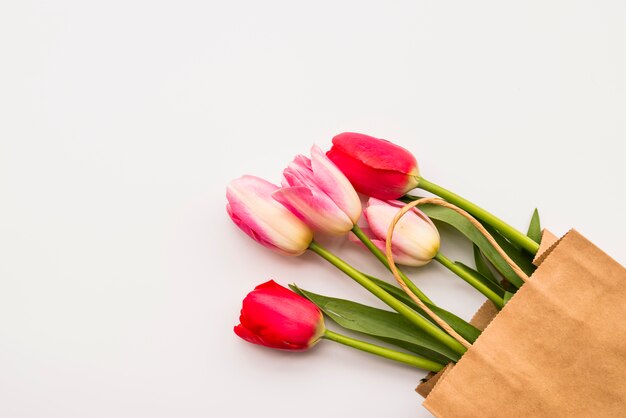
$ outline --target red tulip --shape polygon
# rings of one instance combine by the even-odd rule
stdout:
[[[417,187],[419,173],[416,159],[409,151],[388,141],[357,133],[346,132],[335,136],[332,141],[333,145],[327,153],[328,158],[337,165],[350,181],[358,192],[383,200],[397,199],[416,187]]]
[[[246,341],[272,348],[295,351],[306,350],[315,344],[322,336],[325,330],[323,316],[320,310],[308,300],[271,280],[258,286],[244,298],[240,319],[240,324],[233,328],[235,333]]]

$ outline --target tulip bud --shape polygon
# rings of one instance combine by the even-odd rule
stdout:
[[[322,336],[325,330],[323,316],[320,310],[310,301],[270,280],[258,286],[244,298],[240,319],[240,324],[234,327],[234,332],[243,339],[252,343],[272,348],[295,351],[306,350],[315,344]]]
[[[327,153],[328,158],[336,164],[351,182],[357,191],[366,195],[385,200],[396,199],[402,196],[417,186],[419,173],[416,159],[409,151],[388,141],[357,133],[346,132],[335,136],[332,141],[333,145]]]
[[[284,171],[283,187],[274,193],[274,198],[288,208],[301,219],[314,229],[333,234],[341,234],[350,230],[360,217],[362,209],[360,199],[354,188],[344,174],[330,161],[319,147],[313,146],[311,150],[311,159],[301,155],[297,156],[294,160]]]
[[[313,238],[312,230],[308,226],[272,197],[278,187],[260,178],[252,176],[244,176],[230,182],[227,188],[227,196],[228,203],[226,207],[228,214],[237,226],[252,238],[263,245],[281,253],[289,255],[300,255],[307,249]]]
[[[394,230],[392,241],[392,249],[395,263],[411,266],[421,266],[426,264],[437,255],[440,245],[440,237],[437,229],[431,220],[422,212],[414,208],[400,219]],[[385,202],[374,198],[370,198],[364,213],[374,238],[373,242],[384,252],[387,232],[392,221],[404,204],[400,202]]]

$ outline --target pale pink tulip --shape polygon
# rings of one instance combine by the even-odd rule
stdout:
[[[360,199],[354,188],[344,174],[330,161],[319,147],[313,146],[311,150],[311,159],[299,154],[284,171],[283,187],[272,194],[274,198],[288,208],[313,229],[333,234],[341,234],[349,231],[358,220],[362,211]]]
[[[227,188],[227,197],[228,203],[226,207],[229,216],[238,227],[255,240],[263,245],[281,253],[289,255],[299,255],[306,251],[313,238],[312,230],[302,221],[271,196],[277,191],[279,187],[255,176],[246,175],[231,181]]]
[[[403,216],[395,227],[392,242],[392,249],[395,263],[411,266],[421,266],[427,264],[438,253],[440,245],[440,237],[437,229],[431,220],[422,212],[414,208]],[[374,198],[370,198],[364,212],[365,217],[369,225],[369,234],[374,237],[373,242],[380,250],[385,251],[386,234],[393,219],[404,204],[398,201],[382,201]]]
[[[411,256],[400,251],[392,246],[392,250],[393,258],[396,264],[410,266],[415,266],[415,260]],[[369,227],[361,226],[360,228],[365,235],[376,245],[376,247],[384,253],[386,251],[384,239],[378,239]],[[354,234],[350,233],[348,238],[352,242],[360,246],[364,249],[367,248],[359,238]]]

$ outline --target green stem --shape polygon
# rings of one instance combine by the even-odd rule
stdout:
[[[457,353],[462,355],[467,350],[464,346],[442,330],[421,316],[377,285],[363,274],[344,261],[327,250],[314,241],[312,241],[308,248],[317,254],[346,274],[377,297],[382,301],[426,333],[430,335]]]
[[[436,260],[444,266],[456,274],[473,287],[479,291],[495,304],[501,310],[504,305],[503,299],[484,284],[470,275],[456,264],[439,252],[434,258]]]
[[[478,206],[456,194],[429,181],[419,176],[417,187],[434,194],[455,205],[465,210],[469,213],[486,223],[492,226],[513,243],[521,247],[532,254],[536,254],[539,248],[539,244],[521,232],[506,223],[502,220]]]
[[[330,331],[327,328],[324,333],[323,338],[337,342],[357,349],[366,352],[407,364],[412,366],[431,371],[436,372],[440,371],[445,366],[441,364],[421,357],[400,352],[390,349],[372,344]]]
[[[352,231],[359,239],[386,268],[391,269],[385,254],[380,250],[362,230],[359,226],[355,224]],[[398,273],[403,281],[412,292],[422,301],[426,303],[432,304],[433,302],[410,280],[403,272],[398,269]]]

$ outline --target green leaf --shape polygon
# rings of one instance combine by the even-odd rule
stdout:
[[[434,351],[424,347],[401,340],[391,338],[379,337],[374,336],[374,338],[387,343],[403,349],[410,352],[433,361],[443,364],[450,363],[451,359]]]
[[[533,213],[527,234],[527,236],[535,241],[535,242],[540,243],[541,239],[541,226],[540,221],[539,214],[536,208]]]
[[[537,269],[532,263],[534,256],[516,247],[507,240],[499,233],[494,229],[489,226],[485,225],[485,227],[495,240],[507,254],[527,275],[530,275]],[[519,278],[518,279],[521,283],[521,279],[516,275],[514,276]],[[522,285],[518,286],[518,288]]]
[[[504,304],[506,305],[510,299],[514,296],[514,293],[512,293],[508,291],[506,291],[504,295],[503,301],[504,299]]]
[[[473,245],[474,258],[477,271],[485,277],[494,283],[499,284],[501,283],[499,281],[489,267],[482,254],[479,248],[474,244]]]
[[[502,297],[504,296],[504,290],[499,283],[495,283],[487,278],[477,271],[466,265],[461,262],[456,261],[455,264],[468,274],[472,276],[475,279],[479,281],[499,296]]]
[[[502,257],[482,234],[470,221],[460,214],[451,209],[436,205],[428,204],[419,206],[419,209],[432,219],[449,225],[456,229],[464,235],[474,243],[501,274],[511,283],[519,288],[524,283],[515,273]],[[503,248],[512,259],[515,260],[513,256],[509,251],[515,251],[521,254],[521,250],[518,250],[509,243],[508,250]],[[498,243],[498,238],[494,237]],[[525,267],[519,266],[523,269]]]
[[[481,332],[481,331],[461,318],[448,311],[433,304],[426,303],[426,306],[441,318],[466,340],[471,343],[475,342]],[[404,292],[401,288],[372,276],[367,275],[367,277],[393,296],[422,315],[426,318],[432,321],[430,317]]]
[[[410,351],[435,361],[445,363],[459,360],[460,355],[421,330],[398,313],[384,310],[368,306],[348,300],[323,296],[301,289],[294,285],[289,286],[308,299],[321,309],[325,314],[339,325],[347,329],[365,334],[390,343],[395,344]]]

